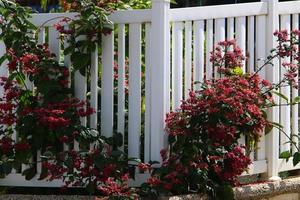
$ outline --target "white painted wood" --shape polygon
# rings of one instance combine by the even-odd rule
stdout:
[[[236,4],[227,5],[209,6],[193,7],[189,8],[171,9],[170,12],[170,20],[173,21],[192,21],[196,20],[209,19],[226,18],[240,16],[262,15],[267,14],[267,3],[263,2],[256,2],[258,3]]]
[[[7,77],[8,75],[7,61],[6,61],[2,63],[0,67],[0,77]],[[5,45],[3,41],[0,41],[0,57],[1,57],[6,53],[6,49]],[[3,86],[0,86],[0,97],[3,97],[4,91]],[[0,32],[1,34],[1,29]]]
[[[66,55],[64,55],[64,65],[69,69],[69,73],[71,70],[71,65],[72,65],[71,63],[70,54]],[[65,50],[68,46],[69,47],[68,39],[65,36],[64,41],[64,48]],[[64,143],[63,146],[64,151],[69,151],[70,147],[69,144]],[[68,78],[69,84],[68,82],[68,87],[71,88],[71,77],[70,72]],[[65,29],[68,29],[68,26],[65,26]]]
[[[113,135],[113,78],[114,56],[114,33],[112,32],[111,34],[107,35],[103,35],[102,50],[102,66],[101,89],[101,133],[103,136],[110,137]]]
[[[78,13],[40,13],[36,14],[32,14],[32,18],[30,20],[35,26],[39,27],[43,26],[42,27],[50,26],[49,27],[53,26],[61,21],[62,19],[67,18],[71,19],[75,19],[78,17]]]
[[[291,124],[292,122],[292,141],[293,143],[292,148],[292,152],[296,152],[297,150],[297,149],[295,145],[298,145],[299,147],[299,139],[295,136],[299,136],[299,115],[298,111],[299,107],[299,106],[297,103],[296,105],[292,105],[292,119]],[[293,15],[292,16],[292,30],[299,29],[299,14],[295,14]],[[292,88],[292,99],[293,99],[298,96],[298,89]],[[298,61],[294,61],[295,65],[297,62]],[[299,73],[298,74],[299,76]]]
[[[144,145],[144,162],[148,163],[150,160],[150,144],[151,132],[150,128],[151,112],[151,61],[151,34],[150,36],[151,30],[151,25],[152,24],[148,23],[145,26],[145,75],[145,124]]]
[[[37,176],[39,176],[41,174],[42,170],[41,156],[42,154],[41,155],[41,150],[38,150],[37,153]]]
[[[239,17],[237,18],[236,19],[236,36],[237,44],[245,55],[246,49],[246,18],[244,17]],[[246,71],[246,69],[245,62],[242,62],[242,68],[245,73]]]
[[[141,24],[138,23],[134,24],[130,24],[129,27],[129,108],[128,137],[128,157],[140,158],[140,144],[141,122]]]
[[[297,164],[295,167],[293,164],[293,159],[289,159],[287,162],[286,159],[278,159],[278,168],[279,172],[286,171],[294,170],[296,169],[300,169],[300,164]]]
[[[38,43],[41,44],[45,43],[45,34],[46,36],[45,32],[45,28],[43,27],[41,27],[37,30],[39,31],[38,34]]]
[[[177,22],[173,24],[173,28],[172,33],[173,34],[172,41],[172,109],[175,110],[179,108],[181,103],[182,97],[182,90],[183,84],[182,80],[183,76],[183,37],[182,33],[183,29],[183,25],[181,22]]]
[[[247,68],[248,72],[254,72],[255,70],[255,38],[254,40],[255,34],[255,23],[254,16],[249,16],[248,19],[248,53],[248,61]]]
[[[280,122],[283,127],[284,132],[289,136],[286,136],[282,131],[280,134],[280,152],[289,151],[291,146],[289,138],[291,133],[290,115],[291,113],[290,106],[280,106]],[[291,28],[290,19],[290,15],[281,15],[281,17],[280,26],[282,30],[286,30],[290,33],[290,26]],[[284,95],[290,100],[290,96],[291,90],[290,86],[286,86],[281,88],[280,92]],[[280,80],[284,79],[284,74],[288,72],[287,71],[285,67],[280,67],[281,71],[280,76]],[[288,57],[289,58],[281,59],[281,64],[285,62],[290,62],[290,58]],[[288,103],[284,100],[280,98],[280,102],[284,104],[284,103]]]
[[[24,176],[20,173],[16,174],[10,174],[5,177],[5,179],[0,179],[0,185],[3,186],[10,186],[14,187],[18,186],[33,187],[52,187],[56,188],[61,187],[65,184],[61,181],[63,180],[55,180],[51,181],[43,180],[38,180],[38,177],[36,176],[32,179],[29,181],[25,180]]]
[[[91,115],[90,116],[90,127],[97,135],[98,115],[98,72],[98,63],[98,46],[97,44],[95,50],[91,55],[91,65],[90,90],[90,95],[91,93],[90,100],[90,104],[91,108],[93,108],[95,112]],[[90,146],[91,149],[93,149],[95,144],[91,143]]]
[[[220,42],[225,40],[225,19],[216,19],[215,22],[215,40],[214,42],[215,46]],[[219,78],[221,77],[219,73],[218,74],[218,69],[215,65],[214,70],[214,76],[215,78]]]
[[[189,92],[192,88],[192,50],[193,52],[192,45],[192,23],[191,21],[187,21],[186,23],[185,21],[185,43],[184,50],[185,54],[184,63],[184,96],[186,100],[189,96]]]
[[[213,40],[214,42],[213,35],[213,20],[207,20],[206,23],[206,77],[207,79],[211,79],[213,76],[213,66],[211,62],[210,61],[210,56],[212,55],[209,53],[213,51]]]
[[[86,101],[87,87],[86,76],[84,76],[78,71],[76,71],[75,74],[74,88],[75,92],[75,97],[83,101]],[[82,126],[86,126],[87,125],[87,121],[86,117],[81,117],[80,120]],[[74,150],[79,150],[79,143],[76,141],[74,141]]]
[[[278,179],[278,163],[279,153],[278,149],[279,143],[279,133],[277,129],[272,129],[270,133],[266,135],[266,151],[268,163],[268,176],[271,179]],[[267,27],[266,39],[267,43],[266,47],[268,52],[269,51],[277,46],[276,40],[273,36],[273,32],[279,28],[278,17],[278,0],[265,0],[264,2],[268,3],[268,7],[267,24],[266,29]],[[279,79],[279,71],[278,60],[273,61],[274,66],[267,66],[266,69],[267,79],[272,83],[278,83]],[[279,123],[279,111],[278,107],[274,107],[268,110],[268,120]],[[275,103],[278,103],[278,97],[274,96]]]
[[[228,18],[227,21],[227,40],[231,40],[234,39],[234,18],[232,17],[230,18]]]
[[[165,138],[165,132],[164,123],[165,115],[168,109],[166,101],[168,101],[167,96],[168,89],[169,74],[167,74],[168,70],[169,62],[169,45],[170,39],[169,21],[169,17],[168,15],[170,6],[170,2],[166,0],[155,0],[152,4],[152,11],[151,18],[152,16],[151,35],[151,77],[151,144],[151,160],[161,161],[160,150],[164,148]]]
[[[203,82],[204,76],[204,48],[205,38],[204,21],[200,20],[202,21],[195,21],[194,24],[194,79],[192,79],[196,82]],[[199,83],[194,85],[194,89],[196,90],[200,89],[200,85]]]
[[[151,22],[151,10],[149,9],[145,9],[141,10],[135,9],[137,10],[121,10],[113,12],[109,17],[110,20],[117,24],[121,24],[136,23]]]
[[[49,27],[49,48],[51,52],[56,54],[56,57],[59,62],[60,56],[60,41],[59,36],[60,38],[60,33],[53,27]]]
[[[248,170],[242,174],[242,176],[256,174],[266,173],[267,171],[267,160],[258,160],[260,161],[255,161],[250,165]]]
[[[258,146],[257,153],[256,151],[257,159],[258,160],[265,160],[266,158],[266,144],[264,131],[261,136],[257,146]]]
[[[298,1],[289,1],[285,2],[279,2],[278,5],[278,14],[282,15],[287,14],[294,14],[299,13],[300,2]]]
[[[118,103],[117,128],[117,132],[122,134],[124,139],[125,127],[125,112],[126,114],[125,107],[125,78],[126,70],[125,65],[126,67],[125,60],[125,24],[119,24],[118,27],[118,77]],[[121,148],[123,149],[123,145]]]
[[[266,46],[266,16],[257,16],[256,19],[256,56],[255,69],[257,69],[261,67],[266,61],[267,54],[269,53],[269,48],[267,51]],[[266,78],[265,73],[265,69],[264,69],[260,71],[259,74],[262,78]]]

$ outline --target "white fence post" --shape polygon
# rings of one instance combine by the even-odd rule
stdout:
[[[280,180],[280,177],[278,176],[279,168],[279,129],[273,128],[271,132],[266,135],[266,148],[268,168],[267,177],[268,175],[269,180]],[[267,28],[266,45],[267,55],[270,55],[270,50],[276,47],[276,40],[274,36],[273,37],[273,32],[279,29],[279,23],[278,4],[278,0],[261,0],[268,3],[268,8],[267,23],[266,30]],[[272,83],[278,83],[279,79],[279,62],[276,58],[273,62],[273,66],[270,65],[266,67],[266,76],[268,80]],[[274,107],[268,110],[268,120],[274,122],[279,122],[279,107]],[[274,99],[275,103],[279,102],[278,96],[274,95]]]
[[[4,64],[3,62],[1,66],[0,64],[0,77],[7,77],[8,75],[8,70],[6,65],[7,63],[5,60]],[[6,49],[5,45],[3,41],[0,41],[0,57],[1,57],[6,53]],[[0,87],[0,96],[1,98],[4,92],[3,87]]]
[[[151,33],[151,126],[150,124],[151,132],[151,136],[150,143],[151,152],[150,159],[153,161],[161,161],[160,150],[164,148],[165,134],[164,127],[165,115],[167,111],[167,107],[169,99],[167,99],[167,92],[171,89],[167,87],[169,79],[168,67],[169,57],[169,40],[170,36],[169,13],[170,4],[169,0],[152,0],[152,10]]]

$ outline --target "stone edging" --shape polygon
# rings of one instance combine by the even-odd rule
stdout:
[[[300,189],[300,177],[296,177],[298,178],[294,178],[286,179],[281,181],[261,183],[257,184],[251,184],[239,187],[234,188],[235,196],[235,200],[254,200],[267,198],[276,196],[282,194],[295,193],[299,193]],[[5,194],[0,196],[0,200],[20,200],[18,199],[27,200],[94,200],[95,197],[84,196],[72,195],[21,195]],[[191,195],[185,195],[169,197],[162,197],[158,200],[208,200],[205,196],[198,194]]]
[[[300,177],[296,177],[298,178],[293,178],[285,179],[281,181],[269,182],[257,184],[252,184],[234,188],[235,195],[235,199],[238,200],[254,200],[272,197],[282,194],[295,193],[299,193],[300,191]]]

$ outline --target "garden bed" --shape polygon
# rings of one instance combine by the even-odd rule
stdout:
[[[274,182],[270,182],[255,184],[251,184],[239,187],[234,188],[235,195],[235,199],[240,200],[253,200],[257,199],[274,200],[288,199],[292,200],[295,199],[299,199],[300,183],[300,177],[294,177],[296,178],[291,178],[280,181]],[[20,199],[27,200],[73,200],[84,200],[95,199],[94,197],[77,195],[33,195],[11,194],[5,194],[0,196],[0,200],[16,200]],[[202,195],[180,195],[182,196],[166,197],[161,197],[160,200],[206,200],[207,198]]]

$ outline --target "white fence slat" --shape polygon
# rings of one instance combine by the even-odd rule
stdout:
[[[249,16],[248,19],[248,60],[247,58],[248,64],[247,66],[248,72],[254,72],[255,70],[254,66],[255,66],[255,32],[255,25],[254,16]]]
[[[256,60],[256,64],[255,68],[256,70],[264,64],[266,57],[267,53],[269,53],[269,50],[266,49],[266,16],[257,16],[256,19]],[[264,69],[259,72],[259,73],[262,78],[266,78],[265,73],[265,69]]]
[[[292,131],[293,137],[292,135],[292,140],[295,145],[292,145],[292,152],[296,152],[297,150],[298,149],[294,146],[297,145],[299,146],[299,139],[295,136],[299,136],[299,121],[298,112],[299,106],[297,103],[296,105],[292,105]],[[292,30],[299,29],[299,14],[295,14],[293,15],[292,16]],[[298,89],[292,88],[292,99],[298,96]],[[295,63],[297,62],[295,61],[294,61]],[[298,74],[299,76],[299,73]]]
[[[264,64],[266,57],[266,16],[257,16],[256,19],[256,33],[255,31],[256,37],[256,42],[255,47],[256,45],[255,54],[256,54],[255,59],[255,65],[253,70],[256,70]],[[262,160],[266,158],[266,151],[265,134],[262,134],[262,135],[259,142],[258,143],[257,156],[257,160]],[[266,78],[265,74],[265,70],[264,69],[259,72],[260,77],[264,79]],[[249,67],[251,72],[252,68],[253,67]],[[251,43],[251,41],[249,45],[250,47]],[[252,64],[248,65],[251,66],[251,65]],[[251,20],[250,21],[252,24]],[[251,23],[250,26],[251,28]]]
[[[180,107],[181,102],[182,98],[182,89],[183,85],[182,81],[183,73],[183,66],[182,68],[183,62],[183,32],[183,26],[182,22],[177,22],[173,24],[172,37],[172,109],[174,110]]]
[[[75,90],[75,97],[83,101],[86,101],[87,86],[86,77],[87,76],[83,76],[79,71],[76,71],[75,74],[74,88]],[[80,120],[82,126],[86,126],[87,122],[87,121],[86,117],[81,117]],[[77,141],[74,141],[74,150],[79,150],[79,145]]]
[[[234,18],[230,17],[232,18],[228,18],[227,21],[227,40],[231,40],[234,39]]]
[[[110,137],[113,135],[113,79],[114,57],[114,33],[112,32],[111,34],[102,36],[103,39],[102,44],[102,61],[101,94],[101,133],[103,136]]]
[[[64,64],[69,70],[70,73],[71,71],[71,63],[70,54],[66,55],[64,55]],[[64,49],[68,48],[69,46],[68,39],[66,36],[64,39]],[[64,151],[69,151],[69,147],[70,148],[68,144],[64,143],[63,146]],[[69,72],[68,83],[68,87],[71,88],[71,76]],[[67,24],[65,27],[66,31],[68,28]]]
[[[182,21],[189,20],[193,21],[196,20],[209,19],[226,18],[240,16],[263,15],[267,14],[268,10],[268,4],[265,2],[257,2],[253,3],[246,3],[226,5],[208,6],[195,7],[185,8],[171,9],[169,19],[170,17],[170,21]]]
[[[151,25],[152,24],[148,23],[145,26],[145,43],[146,41],[145,48],[145,97],[145,124],[144,145],[144,162],[148,163],[150,160],[150,140],[151,134],[150,130],[151,104],[150,100],[151,96],[151,87],[150,89],[151,83],[151,54],[150,56],[151,50]]]
[[[41,44],[45,43],[45,36],[46,36],[45,32],[45,28],[44,27],[40,27],[39,29],[38,36],[38,43]]]
[[[280,106],[280,122],[283,127],[283,130],[289,137],[291,133],[290,114],[290,106]],[[282,132],[280,132],[280,152],[289,151],[290,149],[291,144],[288,142],[290,141],[288,137]],[[282,14],[280,23],[282,31],[286,29],[289,33],[290,31],[290,25],[291,27],[290,20],[290,15],[283,15]],[[291,90],[290,86],[285,86],[287,87],[282,87],[280,92],[284,95],[289,99],[290,99],[290,94]],[[284,79],[284,74],[288,71],[283,67],[281,67],[281,76],[280,74],[281,79]],[[281,64],[284,62],[290,62],[290,58],[284,58],[286,59],[281,59]],[[280,99],[281,103],[287,103],[284,99]]]
[[[41,155],[42,157],[41,150],[38,150],[37,153],[37,167],[36,165],[37,169],[37,176],[39,176],[41,174],[42,170]]]
[[[90,86],[91,90],[90,95],[91,93],[90,100],[90,106],[96,111],[90,117],[90,128],[95,130],[94,131],[98,130],[97,129],[98,119],[98,79],[98,46],[97,44],[95,50],[91,55],[91,75]],[[93,148],[94,144],[91,144],[91,148]]]
[[[194,24],[194,81],[199,82],[199,81],[202,82],[204,77],[204,42],[205,38],[204,31],[204,21],[195,21]],[[200,85],[198,84],[197,83],[194,87],[194,89],[198,90]]]
[[[236,20],[236,38],[238,46],[239,46],[244,54],[245,54],[246,50],[246,18],[244,17],[237,17]],[[243,71],[246,72],[245,67],[245,62],[243,62]]]
[[[141,24],[137,23],[135,24],[130,24],[129,27],[129,111],[128,134],[128,156],[138,158],[140,157],[140,144],[141,122]]]
[[[185,62],[184,61],[185,65],[184,72],[185,73],[184,80],[185,80],[184,85],[185,86],[184,91],[184,96],[186,100],[189,96],[189,90],[193,89],[192,88],[192,22],[190,21],[188,21],[186,22],[185,23]]]
[[[225,19],[216,19],[215,22],[215,45],[216,45],[220,42],[225,40]],[[218,68],[216,67],[214,67],[214,77],[216,78],[220,78],[220,74],[218,72]]]
[[[210,61],[210,52],[213,51],[213,19],[212,21],[211,19],[206,21],[206,77],[207,79],[211,79],[213,76],[213,66],[211,62]]]
[[[7,77],[8,75],[7,61],[6,61],[2,63],[0,67],[0,77]],[[0,57],[1,57],[6,53],[6,49],[5,45],[3,41],[0,41]],[[0,97],[3,97],[4,91],[3,86],[0,86]],[[0,32],[1,34],[1,29]]]
[[[125,78],[126,70],[125,65],[126,67],[125,60],[125,24],[119,24],[118,27],[118,77],[118,106],[117,125],[117,132],[122,134],[124,139],[125,127]],[[123,145],[122,148],[123,150]]]
[[[60,41],[59,36],[60,38],[60,33],[53,27],[49,27],[49,36],[48,34],[49,40],[49,48],[51,52],[56,54],[56,57],[59,62],[60,56]]]

